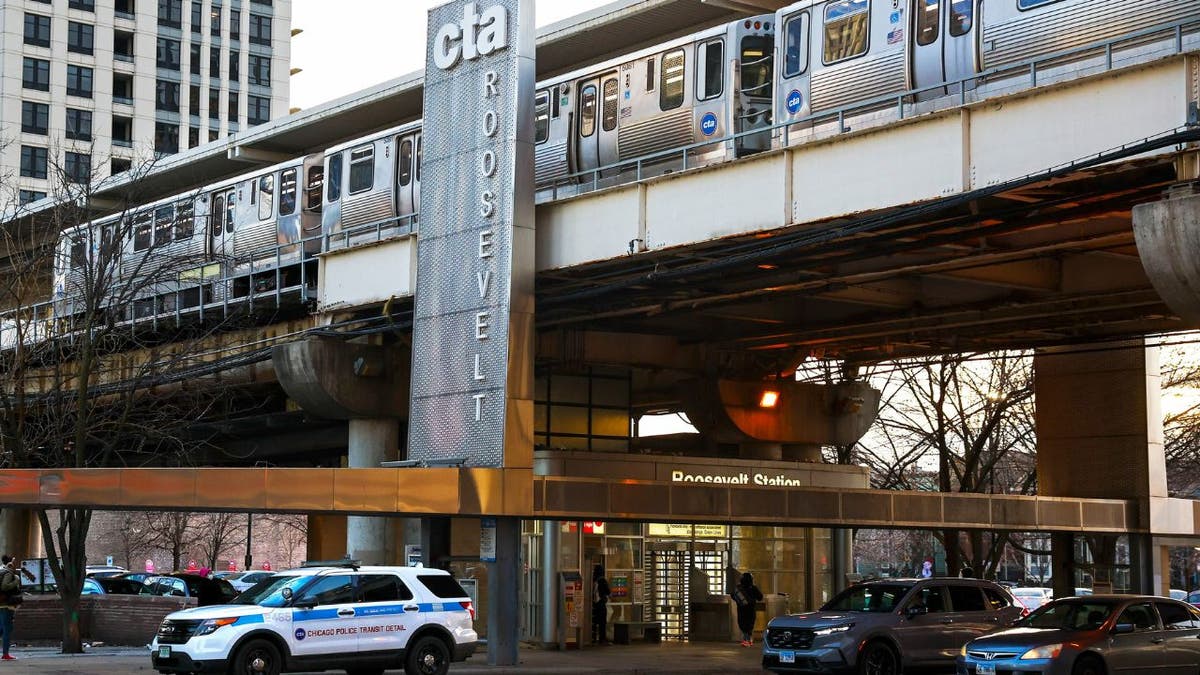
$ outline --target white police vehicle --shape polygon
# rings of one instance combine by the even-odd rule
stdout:
[[[444,570],[416,567],[362,567],[350,562],[283,570],[259,582],[226,605],[199,607],[170,614],[164,619],[151,646],[152,665],[159,673],[228,673],[240,675],[273,675],[283,672],[340,669],[352,675],[377,675],[390,668],[404,668],[407,675],[445,675],[451,662],[466,660],[476,649],[477,635],[473,627],[475,609],[465,590]]]

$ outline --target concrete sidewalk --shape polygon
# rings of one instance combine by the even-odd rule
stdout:
[[[450,675],[502,675],[522,673],[566,675],[577,674],[602,675],[704,675],[761,673],[759,645],[745,649],[737,643],[672,643],[599,646],[561,652],[522,647],[518,666],[487,666],[485,654],[477,654],[464,663],[455,663],[450,670]],[[153,673],[148,652],[145,648],[106,647],[92,648],[82,655],[61,655],[55,647],[17,647],[12,650],[18,661],[0,662],[0,675],[11,673],[75,675],[105,675],[123,673]],[[387,672],[401,674],[400,669]]]

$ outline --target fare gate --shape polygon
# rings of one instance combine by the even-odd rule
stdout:
[[[691,602],[692,576],[693,572],[700,572],[707,583],[708,592],[719,594],[723,592],[724,571],[726,566],[726,551],[707,547],[701,542],[657,542],[647,544],[649,551],[646,573],[650,620],[662,622],[662,639],[667,640],[687,641],[689,632],[689,619]]]

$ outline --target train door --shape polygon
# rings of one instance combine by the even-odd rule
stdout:
[[[696,44],[696,78],[695,95],[696,101],[693,111],[693,121],[698,133],[698,141],[721,138],[731,133],[737,123],[732,123],[721,113],[727,108],[732,110],[737,106],[726,106],[726,100],[732,100],[736,97],[726,97],[726,69],[725,40],[720,37]],[[708,146],[697,154],[709,155],[709,147],[715,150],[725,145]],[[716,156],[718,161],[724,157]]]
[[[615,72],[582,81],[578,84],[578,122],[576,131],[578,164],[577,171],[586,171],[615,163],[617,158],[618,81]]]
[[[778,83],[775,94],[775,120],[779,122],[799,120],[811,114],[811,93],[809,64],[811,47],[811,15],[808,9],[781,16],[777,22],[780,61],[778,65]]]
[[[209,228],[210,254],[213,259],[218,260],[232,253],[232,240],[235,204],[235,190],[231,188],[224,188],[210,193],[209,204]]]
[[[409,217],[416,212],[416,203],[419,192],[416,177],[417,145],[417,135],[407,135],[396,139],[397,146],[395,175],[396,179],[395,200],[395,212],[397,216],[397,227],[404,227],[411,223]]]
[[[925,100],[949,93],[956,93],[959,89],[958,85],[936,86],[942,83],[960,80],[976,72],[977,59],[976,40],[977,31],[974,8],[975,0],[914,0],[912,43],[913,85],[919,89],[927,89],[918,95],[918,99]]]
[[[740,34],[737,55],[739,88],[736,107],[737,121],[735,131],[739,133],[770,127],[772,121],[771,108],[773,102],[774,48],[772,35],[761,32],[768,30],[769,21],[754,20],[751,25],[756,33]],[[738,157],[770,148],[770,133],[765,131],[760,134],[745,135],[738,138],[736,145]]]

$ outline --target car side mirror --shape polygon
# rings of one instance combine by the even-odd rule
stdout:
[[[906,611],[907,616],[911,618],[916,616],[928,614],[928,607],[922,604],[916,604],[908,607]]]
[[[1127,634],[1135,632],[1135,625],[1131,623],[1117,623],[1111,631],[1114,634]]]

